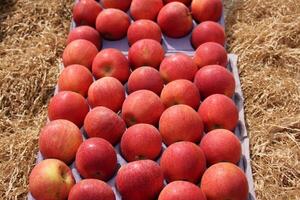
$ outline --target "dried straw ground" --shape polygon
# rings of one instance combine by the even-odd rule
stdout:
[[[300,199],[300,87],[300,0],[226,0],[227,16],[227,30],[229,46],[229,51],[239,54],[239,64],[243,90],[246,101],[246,116],[249,133],[251,137],[251,150],[252,166],[254,174],[256,192],[258,199]],[[47,102],[53,93],[53,89],[57,78],[59,60],[64,46],[64,42],[68,31],[72,0],[53,0],[49,1],[39,0],[1,0],[0,5],[0,135],[0,199],[25,199],[27,192],[28,174],[33,166],[37,149],[37,139],[39,130],[46,118],[46,110]]]

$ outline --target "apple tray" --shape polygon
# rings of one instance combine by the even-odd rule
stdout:
[[[252,172],[250,162],[249,139],[245,125],[244,112],[243,102],[244,102],[239,76],[237,65],[237,56],[233,54],[229,54],[228,58],[229,60],[227,68],[233,73],[235,80],[236,86],[235,93],[233,99],[238,108],[239,112],[239,121],[237,126],[234,132],[239,139],[241,143],[242,147],[242,156],[240,161],[238,165],[245,173],[248,181],[249,187],[249,191],[248,200],[256,200]],[[167,55],[178,52],[182,52],[190,56],[194,56],[194,50],[190,42],[191,33],[183,38],[178,39],[174,39],[164,36],[163,36],[162,40],[162,44],[165,50]],[[107,48],[115,48],[121,50],[123,54],[127,56],[129,47],[127,38],[117,41],[111,41],[103,40],[102,49]],[[117,158],[119,167],[127,163],[120,153],[120,149],[119,144],[114,147],[117,153]],[[120,200],[122,199],[115,186],[115,175],[107,183],[111,186],[116,196],[116,200]],[[80,181],[82,179],[76,169],[75,162],[73,162],[70,166],[76,182]],[[36,164],[40,162],[44,159],[40,152],[38,152]],[[219,22],[224,27],[224,16],[223,14]],[[84,138],[86,139],[86,134],[83,128],[80,128]],[[28,196],[28,200],[34,200],[34,199],[29,192]],[[72,21],[71,30],[76,27],[74,21]],[[55,95],[59,91],[56,85]],[[63,65],[61,65],[59,70],[63,70]],[[167,146],[164,145],[163,144],[163,152]],[[194,22],[194,27],[196,26],[196,22]],[[157,161],[159,162],[160,157]]]

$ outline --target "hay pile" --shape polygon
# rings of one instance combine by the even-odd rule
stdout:
[[[243,90],[246,101],[246,118],[251,139],[252,166],[254,173],[256,193],[259,199],[300,199],[299,189],[300,185],[300,69],[300,4],[298,0],[226,0],[227,16],[227,33],[229,37],[229,51],[239,54],[239,64]],[[73,0],[53,0],[49,1],[39,0],[1,0],[0,5],[0,138],[0,199],[25,199],[27,194],[28,175],[34,164],[37,150],[37,138],[40,127],[45,123],[47,102],[52,95],[58,72],[58,64],[63,48],[70,21],[70,8]]]

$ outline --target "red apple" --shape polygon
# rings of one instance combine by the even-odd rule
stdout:
[[[137,41],[143,39],[151,39],[161,42],[162,36],[162,34],[159,26],[154,22],[150,20],[145,19],[141,19],[136,21],[130,25],[127,34],[127,38],[130,46]]]
[[[98,16],[96,20],[96,28],[105,39],[110,40],[119,40],[126,36],[128,28],[130,24],[130,19],[128,15],[124,12],[118,9],[110,8],[103,10]]]
[[[159,12],[163,6],[163,4],[162,0],[132,0],[132,2],[130,8],[130,13],[131,17],[135,20],[143,19],[147,19],[151,20],[156,21],[157,16]]]
[[[238,110],[232,99],[224,95],[220,94],[215,94],[208,97],[203,101],[198,110],[198,112],[202,119],[204,124],[205,130],[207,132],[212,130],[221,128],[229,130],[234,130],[238,122]]]
[[[85,67],[81,65],[75,64],[74,65],[70,65],[63,70],[60,75],[58,81],[58,85],[59,91],[71,91],[76,92],[80,94],[85,97],[87,96],[87,93],[90,86],[93,82],[93,76],[89,70]]]
[[[236,165],[239,161],[241,156],[241,144],[238,138],[231,131],[224,129],[216,129],[207,133],[202,139],[200,145],[204,153],[206,158],[209,165],[212,165],[219,162],[230,162]]]
[[[114,111],[114,112],[118,112],[120,110],[125,99],[125,91],[124,87],[120,82],[120,81],[115,78],[111,77],[104,77],[94,82],[90,87],[88,91],[88,99],[89,105],[93,108],[97,106],[103,106],[108,108]]]
[[[120,50],[112,48],[106,48],[108,49],[104,49],[98,53],[94,59],[92,67],[92,71],[94,76],[98,79],[104,77],[108,77],[106,76],[117,78],[120,82],[124,83],[127,81],[130,74],[130,68],[129,63],[127,59]]]
[[[77,152],[75,161],[77,170],[83,178],[92,178],[99,179],[105,181],[109,180],[114,174],[117,168],[117,156],[115,151],[113,147],[110,143],[105,140],[101,138],[91,138],[84,141],[80,146]]]
[[[121,142],[121,150],[122,154],[127,161],[129,162],[142,159],[148,159],[155,160],[159,155],[161,151],[162,147],[162,140],[159,132],[154,126],[147,124],[141,124],[143,123],[134,125],[127,129],[122,137]]]
[[[113,145],[120,141],[121,138],[126,129],[126,125],[122,118],[119,117],[116,113],[109,109],[101,106],[92,109],[87,115],[84,121],[84,127],[86,132],[89,137],[99,137],[104,139],[108,141]]]
[[[104,7],[105,8],[114,8],[119,9],[125,12],[127,12],[127,11],[129,8],[131,4],[132,0],[101,0],[102,4]]]
[[[248,186],[247,179],[243,171],[235,165],[231,163],[221,162],[223,163],[218,163],[208,168],[204,174],[201,181],[201,188],[208,200],[230,199],[233,200],[248,200]]]
[[[94,44],[86,40],[80,39],[73,41],[67,45],[63,53],[63,63],[65,67],[66,67],[73,64],[79,64],[91,69],[93,60],[96,55],[97,55],[98,51],[98,50]]]
[[[217,65],[209,65],[202,68],[196,73],[195,77],[194,82],[198,89],[202,97],[205,98],[213,94],[223,94],[229,97],[232,97],[234,93],[235,89],[235,81],[233,76],[231,72],[227,71],[223,66]]]
[[[218,43],[223,46],[224,46],[226,38],[224,28],[219,24],[215,22],[211,21],[206,21],[201,23],[193,30],[191,38],[191,42],[194,48],[197,49],[200,45],[205,43],[208,42],[214,42]]]
[[[191,142],[181,141],[183,142],[178,142],[174,143],[167,148],[163,153],[160,161],[160,165],[163,171],[165,179],[169,182],[179,180],[183,180],[195,183],[198,183],[201,177],[206,169],[206,159],[204,154],[200,147],[195,144]]]
[[[191,82],[187,80],[183,79],[179,79],[171,82],[166,85],[163,89],[161,95],[161,99],[163,103],[166,107],[170,107],[174,105],[180,104],[184,104],[189,106],[195,109],[198,109],[200,104],[200,95],[197,87]]]
[[[214,64],[220,65],[226,67],[227,65],[227,53],[224,47],[217,43],[213,42],[207,42],[200,45],[195,52],[193,59],[194,62],[197,66],[199,68],[203,67],[207,65],[216,65]]]
[[[186,181],[174,181],[165,186],[165,187],[161,192],[158,198],[158,200],[200,200],[206,200],[206,198],[204,194],[199,187],[194,184],[191,183]]]
[[[142,66],[150,66],[156,68],[157,70],[164,57],[165,52],[163,48],[160,43],[155,40],[151,39],[141,39],[133,44],[129,50],[128,54],[128,58],[132,69],[135,69]]]
[[[130,94],[126,99],[123,104],[122,109],[122,117],[128,126],[130,126],[139,123],[145,123],[155,125],[158,123],[160,117],[164,110],[164,106],[159,97],[154,93],[148,90],[139,90]]]
[[[69,34],[67,40],[67,44],[68,44],[73,41],[79,39],[84,39],[89,41],[95,45],[98,49],[101,49],[102,43],[102,39],[100,35],[97,30],[89,26],[81,26],[74,28]]]
[[[199,22],[208,21],[219,21],[222,15],[223,6],[222,4],[222,0],[193,0],[191,6],[191,8],[192,14],[195,20]]]
[[[51,200],[56,199],[60,200],[67,199],[69,193],[75,182],[74,178],[70,169],[66,164],[59,160],[55,159],[47,159],[42,161],[33,168],[29,177],[29,190],[32,196],[37,200]]]
[[[127,164],[121,167],[118,172],[116,178],[116,186],[121,195],[123,200],[152,200],[156,199],[163,187],[163,174],[161,169],[158,164],[153,161],[149,160],[141,160],[139,161],[135,161]]]
[[[85,99],[79,94],[74,92],[68,91],[62,91],[57,94],[50,99],[50,102],[48,106],[48,116],[50,121],[52,121],[58,119],[65,119],[70,121],[77,125],[79,127],[83,126],[83,122],[85,117],[89,111],[89,107]]]
[[[145,66],[146,67],[140,67],[133,71],[128,80],[128,92],[131,93],[135,91],[144,89],[149,90],[157,94],[159,96],[164,86],[164,83],[161,77],[159,72],[155,69],[154,68]]]
[[[88,25],[93,27],[95,26],[95,22],[98,15],[102,10],[101,6],[96,1],[86,0],[81,0],[77,3],[76,3],[73,9],[73,18],[77,26],[84,25]]]
[[[166,4],[172,2],[180,2],[184,4],[188,7],[191,5],[192,0],[164,0],[165,5]]]
[[[186,79],[192,81],[193,81],[195,75],[197,71],[197,67],[194,63],[191,57],[183,53],[176,53],[164,58],[160,66],[160,70],[159,70],[161,75],[165,81],[166,82],[168,82],[179,79]]]
[[[177,2],[172,2],[167,4],[161,9],[161,10],[158,15],[157,21],[163,33],[167,35],[169,37],[175,38],[179,38],[184,36],[191,32],[191,31],[193,27],[193,20],[191,14],[189,10],[183,3]]]
[[[201,119],[197,112],[190,107],[186,105],[175,105],[170,107],[164,111],[159,121],[159,130],[162,136],[164,143],[167,145],[180,141],[184,141],[199,142],[202,137],[203,131],[203,124]]]
[[[40,133],[39,140],[39,145],[40,151],[44,158],[55,158],[60,160],[66,163],[66,164],[70,164],[75,158],[76,152],[80,145],[83,141],[82,135],[79,129],[76,125],[71,122],[67,120],[59,119],[61,120],[55,120],[50,122],[44,126]]]

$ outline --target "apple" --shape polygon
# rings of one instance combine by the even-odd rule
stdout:
[[[70,169],[66,164],[59,160],[55,159],[47,159],[42,161],[34,167],[30,174],[29,179],[29,190],[32,196],[37,200],[52,200],[54,199],[63,200],[68,198],[68,195],[75,182],[74,178]]]
[[[202,178],[200,187],[206,196],[208,200],[230,199],[233,200],[248,200],[248,186],[247,179],[243,171],[234,164],[225,162],[221,162],[213,165],[206,170]]]
[[[65,119],[70,121],[77,125],[79,127],[83,126],[83,122],[85,117],[89,111],[89,107],[85,99],[79,94],[74,92],[68,91],[62,91],[57,94],[50,99],[50,102],[48,106],[48,116],[50,121],[52,121],[58,119]]]
[[[177,142],[170,145],[163,153],[160,161],[160,165],[163,171],[165,179],[169,182],[180,180],[183,180],[195,183],[198,183],[203,174],[206,169],[206,159],[204,154],[200,147],[193,143],[185,141],[180,141],[182,142]]]
[[[184,36],[191,32],[191,31],[193,27],[193,20],[189,10],[183,3],[177,2],[172,2],[167,4],[166,4],[160,11],[157,18],[158,25],[159,25],[163,33],[167,35],[169,37],[175,38],[179,38]]]
[[[126,36],[128,28],[130,24],[130,19],[128,15],[124,12],[118,9],[110,8],[103,10],[98,16],[96,20],[96,28],[105,39],[110,40],[119,40]]]
[[[219,24],[215,22],[211,21],[206,21],[201,23],[193,30],[191,38],[191,42],[194,48],[197,49],[200,45],[205,43],[208,42],[214,42],[218,43],[223,46],[224,46],[226,38],[224,28]]]
[[[206,132],[210,131],[214,129],[218,129],[220,128],[230,130],[234,130],[238,122],[238,110],[232,99],[224,95],[220,94],[213,94],[205,99],[200,106],[198,110],[198,112],[201,117],[202,118],[205,129]]]
[[[100,180],[94,179],[84,179],[79,182],[73,186],[69,194],[68,200],[116,200],[115,195],[111,187],[106,183]]]
[[[130,68],[129,63],[127,59],[120,50],[112,48],[108,48],[102,50],[98,53],[94,59],[92,66],[92,71],[94,76],[98,79],[104,77],[113,77],[119,80],[120,82],[124,83],[127,81],[130,74]]]
[[[127,12],[131,4],[132,0],[101,0],[102,4],[104,7],[105,8],[114,8],[119,9],[125,12]]]
[[[130,94],[125,100],[122,107],[122,117],[128,126],[131,126],[138,123],[145,123],[155,125],[158,123],[160,117],[164,110],[164,106],[160,99],[156,94],[151,91],[147,90],[139,90]]]
[[[197,67],[193,61],[192,58],[187,55],[183,53],[176,53],[164,58],[161,64],[159,69],[160,73],[163,78],[167,83],[174,80],[181,79],[186,79],[192,81],[193,81],[195,75],[197,71]]]
[[[211,165],[215,164],[219,162],[230,162],[234,164],[238,163],[241,157],[241,144],[237,136],[233,135],[235,134],[230,131],[225,129],[216,129],[207,133],[202,139],[200,145],[205,155],[208,164]]]
[[[157,200],[202,200],[206,200],[206,198],[204,194],[199,187],[192,183],[185,181],[174,181],[165,186],[165,187],[161,192]]]
[[[133,44],[130,48],[128,54],[128,58],[132,69],[135,69],[142,66],[150,66],[157,69],[164,58],[165,52],[163,48],[160,43],[155,40],[151,39],[141,39]]]
[[[104,77],[94,82],[90,87],[88,91],[88,101],[89,105],[93,108],[97,106],[103,106],[108,108],[114,111],[114,112],[118,112],[120,110],[125,99],[125,89],[121,82],[115,78],[111,77]]]
[[[75,40],[80,39],[84,39],[89,41],[95,45],[98,49],[101,49],[102,43],[102,39],[100,35],[97,30],[89,26],[79,26],[70,31],[70,32],[67,39],[67,44],[68,44]]]
[[[184,4],[188,7],[191,5],[192,0],[164,0],[164,3],[167,4],[171,2],[180,2]]]
[[[135,20],[144,19],[148,19],[154,21],[156,21],[157,16],[159,12],[163,6],[163,4],[162,0],[132,0],[132,2],[130,8],[130,13],[131,17]]]
[[[116,113],[109,109],[101,106],[92,109],[87,115],[84,121],[84,127],[86,132],[89,137],[97,137],[105,139],[113,145],[120,141],[121,138],[126,129],[126,125],[122,118],[117,115]]]
[[[65,67],[66,67],[73,64],[79,64],[91,69],[93,60],[96,55],[97,55],[98,51],[97,47],[92,43],[86,40],[82,39],[78,39],[73,41],[67,45],[63,53],[63,63]]]
[[[161,77],[159,72],[155,69],[151,67],[145,66],[143,67],[138,68],[132,72],[128,80],[128,92],[131,93],[135,91],[144,89],[149,90],[157,94],[159,96],[164,86],[164,83]]]
[[[143,39],[151,39],[161,42],[162,36],[162,34],[159,26],[154,22],[150,20],[145,19],[141,19],[136,21],[130,25],[127,34],[127,38],[130,46],[133,44],[137,41]]]
[[[127,129],[122,137],[121,142],[121,151],[124,158],[129,162],[142,159],[146,159],[155,160],[159,155],[161,151],[162,147],[162,140],[159,132],[153,125],[140,123],[142,124],[137,124],[132,126]]]
[[[95,22],[98,15],[103,9],[102,8],[96,1],[86,0],[80,0],[73,8],[73,18],[77,26],[86,25],[93,27],[95,27]]]
[[[75,64],[73,65],[69,65],[68,67],[64,68],[59,77],[58,81],[58,85],[59,91],[71,91],[76,92],[80,94],[84,97],[88,96],[87,95],[88,90],[90,86],[93,82],[93,76],[91,72],[85,67],[81,65]]]
[[[40,151],[44,158],[55,158],[60,160],[66,163],[66,164],[70,164],[75,158],[76,152],[80,145],[83,141],[82,135],[78,127],[73,123],[67,120],[60,119],[56,120],[50,122],[43,127],[40,133],[39,138],[39,147]]]
[[[210,21],[215,21],[217,22],[221,18],[223,9],[222,0],[193,0],[191,5],[191,9],[192,13],[194,19],[199,22]]]
[[[224,47],[217,43],[213,42],[208,42],[201,44],[196,50],[193,59],[194,62],[197,66],[199,68],[203,67],[207,65],[220,65],[226,67],[227,65],[227,53]]]
[[[104,181],[108,181],[114,174],[117,168],[117,155],[112,145],[107,141],[101,138],[89,138],[82,143],[79,148],[76,155],[75,161],[77,169],[80,175],[84,178],[92,178],[99,179]]]
[[[194,82],[198,89],[202,97],[205,98],[213,94],[223,94],[229,97],[232,97],[234,93],[235,89],[235,81],[233,76],[231,72],[227,71],[223,66],[217,65],[210,65],[200,68],[195,76]]]
[[[121,167],[118,172],[116,178],[116,186],[121,195],[123,200],[152,200],[156,199],[160,192],[163,188],[164,184],[163,183],[163,174],[161,169],[158,164],[151,160],[142,160],[138,161],[131,162]]]
[[[161,99],[163,103],[166,107],[170,107],[174,105],[180,104],[184,104],[189,106],[195,109],[198,109],[200,104],[200,95],[198,89],[195,84],[187,80],[183,79],[177,79],[179,80],[172,81],[166,85],[163,89],[161,93]]]
[[[162,136],[164,143],[167,145],[180,141],[184,141],[199,142],[202,137],[203,131],[203,124],[201,119],[197,112],[190,107],[186,105],[180,104],[182,105],[175,105],[166,109],[161,116],[159,123],[159,130]]]

